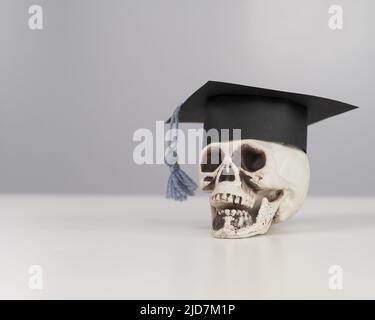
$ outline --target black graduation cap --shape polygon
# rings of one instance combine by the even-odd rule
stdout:
[[[303,94],[281,91],[214,81],[209,81],[192,94],[181,106],[179,112],[179,122],[197,122],[204,123],[204,130],[215,129],[241,129],[241,139],[254,139],[293,145],[306,152],[307,138],[307,126],[324,119],[352,110],[358,107],[334,100]]]
[[[273,90],[249,86],[213,81],[209,81],[196,91],[179,107],[168,121],[174,127],[178,126],[178,122],[203,123],[206,131],[213,129],[229,129],[229,134],[235,129],[241,129],[241,139],[254,139],[280,143],[297,147],[306,152],[307,138],[307,127],[311,124],[356,108],[358,107],[334,100],[303,94]],[[166,161],[172,172],[168,186],[167,197],[179,200],[186,199],[186,195],[191,195],[195,187],[194,182],[179,168],[176,160],[176,165],[172,166]],[[175,160],[178,156],[174,154]]]

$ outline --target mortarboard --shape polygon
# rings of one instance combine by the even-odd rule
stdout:
[[[212,129],[229,129],[229,133],[235,129],[241,129],[241,139],[253,139],[292,145],[306,152],[307,140],[307,127],[311,124],[356,108],[355,106],[338,101],[310,95],[261,88],[214,81],[208,81],[188,98],[180,107],[176,109],[173,115],[167,122],[173,128],[178,128],[178,122],[203,123],[205,131]],[[169,150],[166,154],[173,155],[173,161],[170,156],[165,162],[171,167],[171,176],[168,184],[167,197],[183,201],[188,195],[192,195],[196,185],[178,166],[177,161],[176,149],[171,146],[175,146],[177,141],[177,135],[170,145]]]

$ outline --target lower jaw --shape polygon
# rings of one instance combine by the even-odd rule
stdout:
[[[217,219],[219,217],[217,208],[211,207],[214,213],[213,220],[213,231],[212,233],[215,238],[246,238],[265,233],[267,232],[271,224],[278,209],[281,198],[280,198],[273,202],[269,202],[267,198],[263,198],[261,202],[257,204],[254,208],[247,208],[245,216],[250,219],[245,219],[245,222],[239,223],[239,211],[235,212],[226,212],[225,216],[221,207],[221,219]]]
[[[251,226],[246,226],[248,227],[243,227],[239,229],[235,230],[231,230],[226,228],[225,227],[218,230],[214,230],[213,229],[212,234],[215,238],[226,239],[231,239],[246,238],[254,236],[258,234]]]
[[[243,238],[250,237],[256,234],[255,228],[256,224],[257,214],[253,212],[251,215],[247,212],[245,216],[231,215],[225,215],[224,213],[220,216],[216,213],[214,218],[213,225],[213,236],[217,238]],[[242,220],[242,222],[238,221]]]

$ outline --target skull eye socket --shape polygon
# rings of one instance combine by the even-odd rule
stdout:
[[[223,160],[224,156],[224,154],[220,148],[216,147],[209,147],[203,155],[202,158],[201,167],[201,171],[204,172],[214,172],[221,164]]]
[[[249,172],[255,172],[261,169],[265,166],[266,162],[266,156],[264,152],[258,149],[256,149],[248,145],[242,145],[241,148],[241,168]]]

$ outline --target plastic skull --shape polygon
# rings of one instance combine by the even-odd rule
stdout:
[[[202,151],[200,157],[199,185],[202,190],[210,193],[210,201],[212,220],[213,236],[220,238],[243,238],[266,233],[273,222],[281,222],[293,216],[300,208],[305,200],[309,183],[309,163],[306,155],[301,149],[276,143],[256,140],[239,140],[219,143],[213,143],[206,146]]]

